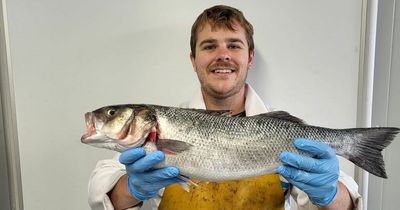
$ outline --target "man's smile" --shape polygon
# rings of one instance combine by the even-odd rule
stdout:
[[[236,70],[232,69],[215,69],[210,71],[213,73],[222,73],[223,74],[232,73]]]

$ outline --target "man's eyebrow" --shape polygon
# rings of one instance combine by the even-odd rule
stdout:
[[[241,39],[235,38],[228,38],[227,41],[229,43],[236,42],[240,42],[241,44],[245,44]]]
[[[199,46],[201,46],[205,44],[210,44],[215,43],[218,41],[215,39],[206,39],[202,41],[199,43]]]
[[[206,39],[200,42],[199,45],[200,46],[204,45],[205,44],[212,44],[217,42],[217,40],[215,39],[209,38],[211,39]],[[240,39],[236,38],[227,38],[225,41],[225,42],[232,43],[238,42],[242,44],[246,44]]]

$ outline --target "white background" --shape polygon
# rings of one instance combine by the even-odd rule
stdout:
[[[267,104],[275,109],[288,111],[311,124],[335,128],[355,127],[356,123],[362,0],[321,1],[317,0],[289,1],[209,1],[81,0],[58,1],[52,0],[7,0],[7,5],[12,67],[14,75],[15,96],[24,205],[25,209],[87,209],[87,184],[90,173],[98,160],[111,157],[113,152],[90,147],[80,143],[80,137],[85,132],[84,113],[104,105],[123,103],[152,103],[166,105],[175,105],[189,98],[199,86],[189,59],[189,42],[191,25],[199,13],[210,6],[223,3],[239,8],[253,25],[255,29],[256,58],[254,67],[250,72],[249,81]],[[341,164],[346,172],[353,176],[354,169],[352,164],[342,160]]]

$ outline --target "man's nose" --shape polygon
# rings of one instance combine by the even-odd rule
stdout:
[[[224,47],[220,48],[219,47],[217,54],[218,52],[217,57],[217,61],[230,61],[231,59],[231,55],[228,49]]]

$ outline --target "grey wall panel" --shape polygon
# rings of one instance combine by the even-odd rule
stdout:
[[[1,97],[1,93],[0,96],[0,190],[0,209],[2,209],[6,210],[11,209],[10,202],[10,192],[8,174],[7,160],[6,151],[6,147],[5,136],[3,120],[2,108]]]
[[[374,90],[373,119],[373,125],[390,126],[400,127],[400,60],[398,59],[400,56],[400,5],[398,1],[394,0],[388,1],[380,1],[379,6],[376,59]],[[385,180],[371,176],[369,184],[368,209],[385,210],[394,210],[399,208],[400,204],[398,197],[400,190],[398,186],[400,186],[400,170],[398,162],[400,156],[398,151],[400,151],[400,137],[397,137],[389,147],[384,151],[387,173],[389,178]]]
[[[389,99],[388,102],[388,114],[387,121],[390,126],[400,127],[400,58],[400,2],[396,1],[394,24],[393,42],[391,67],[389,85],[390,83],[390,88],[388,94]],[[387,166],[388,173],[390,177],[389,179],[384,181],[383,186],[383,196],[382,204],[383,210],[391,210],[398,209],[400,205],[400,200],[399,202],[398,196],[400,193],[400,169],[399,165],[400,153],[399,155],[400,147],[400,137],[397,137],[391,146],[387,149],[385,159]]]

